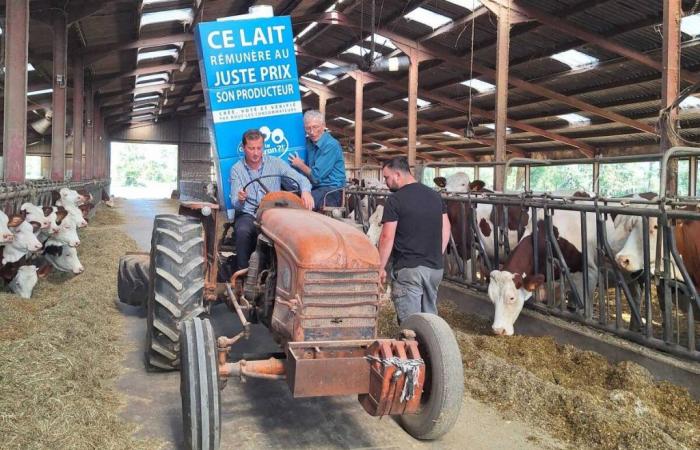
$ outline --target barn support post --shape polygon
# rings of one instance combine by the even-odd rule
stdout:
[[[73,62],[73,133],[74,137],[73,148],[73,164],[72,179],[75,181],[81,181],[82,177],[83,131],[84,87],[84,71],[82,58],[77,57]]]
[[[599,184],[600,170],[600,162],[596,160],[593,164],[593,192],[597,195],[599,194],[600,182]]]
[[[51,181],[63,181],[65,177],[65,157],[66,151],[65,147],[66,121],[67,61],[67,29],[65,12],[56,12],[53,17],[52,25],[53,31],[53,85],[52,108],[53,112],[52,127],[51,160]]]
[[[7,1],[5,7],[5,55],[6,67],[4,85],[4,120],[3,149],[4,165],[3,169],[4,181],[21,183],[25,181],[25,158],[27,135],[27,71],[29,16],[29,0],[21,1]]]
[[[102,116],[100,108],[98,103],[95,108],[95,127],[93,149],[93,178],[100,178],[100,161],[102,149],[101,147],[102,135]]]
[[[355,71],[352,75],[355,80],[355,112],[354,155],[354,168],[359,169],[362,165],[363,130],[363,94],[365,81],[363,73],[360,71]]]
[[[508,103],[508,82],[509,60],[510,34],[511,27],[510,14],[510,9],[499,3],[498,9],[497,46],[496,83],[496,108],[495,133],[496,137],[495,148],[495,160],[496,164],[494,168],[494,190],[503,192],[505,185],[505,166],[497,163],[505,162],[506,156],[507,111]]]
[[[318,109],[324,117],[325,119],[326,111],[326,107],[327,101],[329,97],[327,93],[323,92],[318,92]]]
[[[689,162],[689,185],[688,196],[695,196],[697,191],[697,157],[691,155]]]
[[[94,148],[94,132],[95,128],[94,119],[94,106],[95,100],[93,94],[93,89],[91,81],[86,82],[85,103],[85,114],[86,118],[85,129],[85,156],[83,172],[85,179],[89,180],[94,178],[93,162]]]
[[[408,121],[407,128],[408,134],[407,138],[408,152],[408,162],[411,167],[415,166],[416,160],[417,130],[417,103],[418,81],[418,76],[420,60],[415,49],[410,48],[408,54],[410,61],[408,87]]]
[[[668,108],[675,100],[679,93],[680,55],[680,36],[681,0],[663,0],[663,43],[662,100],[661,108]],[[660,120],[661,138],[660,152],[663,153],[674,145],[673,135],[677,125],[678,111],[675,109],[669,112],[668,122]],[[675,195],[677,190],[678,160],[673,158],[669,163],[666,181],[666,194]]]

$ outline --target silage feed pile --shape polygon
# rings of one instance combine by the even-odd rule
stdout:
[[[700,449],[700,404],[692,399],[686,390],[666,382],[656,382],[645,368],[633,362],[611,363],[598,353],[580,350],[570,345],[559,345],[551,337],[505,336],[492,336],[489,322],[479,317],[458,312],[453,305],[442,303],[439,314],[447,320],[455,332],[462,354],[467,394],[502,411],[506,417],[517,417],[537,426],[548,433],[568,443],[572,448],[631,449]],[[387,302],[381,309],[379,324],[381,336],[395,336],[398,329],[392,304]]]
[[[48,278],[39,281],[30,300],[25,300],[4,291],[0,294],[0,449],[44,448],[51,449],[94,449],[159,448],[159,442],[135,440],[132,436],[136,426],[128,423],[118,415],[122,400],[114,385],[114,380],[121,371],[123,355],[122,331],[123,319],[115,304],[117,263],[120,256],[127,251],[136,249],[136,244],[115,226],[120,222],[119,214],[101,204],[89,226],[80,232],[79,256],[86,271],[77,277],[54,271]]]

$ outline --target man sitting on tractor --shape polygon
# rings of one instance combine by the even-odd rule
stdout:
[[[234,230],[237,270],[248,267],[250,257],[256,246],[257,232],[254,222],[257,209],[262,198],[266,192],[281,191],[283,183],[287,188],[290,183],[283,182],[289,180],[295,182],[297,188],[300,192],[303,205],[310,210],[314,208],[314,200],[310,193],[311,187],[309,182],[304,176],[293,169],[280,158],[269,156],[263,154],[264,138],[261,132],[256,129],[250,129],[243,134],[242,142],[245,158],[240,160],[232,167],[230,175],[231,181],[231,198],[233,206],[236,211],[234,222]]]
[[[345,184],[345,167],[342,149],[340,144],[330,133],[325,130],[325,119],[323,114],[316,110],[309,110],[304,115],[304,128],[308,137],[306,143],[307,159],[306,163],[297,155],[290,157],[290,163],[306,175],[311,182],[313,187],[311,193],[314,199],[317,211],[326,206],[341,206],[341,191]]]

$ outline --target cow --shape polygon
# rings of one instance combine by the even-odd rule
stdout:
[[[36,222],[40,224],[40,230],[49,231],[52,226],[52,221],[50,216],[46,214],[46,210],[43,208],[28,202],[25,203],[20,206],[20,211],[24,216],[24,220],[30,222]]]
[[[52,191],[52,202],[57,206],[64,206],[69,205],[78,206],[91,201],[92,197],[86,190],[82,190],[82,194],[78,191],[67,188],[62,188],[58,191]]]
[[[83,211],[80,207],[73,205],[68,205],[59,207],[57,212],[63,213],[65,211],[66,214],[73,219],[78,228],[82,228],[87,227],[88,223],[86,219]]]
[[[384,209],[384,205],[378,205],[373,213],[369,219],[369,227],[366,233],[371,243],[376,247],[378,246],[379,240],[381,234],[382,226],[381,220],[383,215]]]
[[[44,259],[50,264],[49,269],[52,267],[60,271],[72,273],[78,275],[84,272],[84,268],[78,258],[77,249],[68,245],[62,245],[53,243],[46,246],[43,255]],[[45,266],[41,268],[42,274],[46,274],[48,271]]]
[[[37,267],[33,265],[24,265],[17,268],[15,275],[11,279],[8,284],[8,286],[12,292],[23,298],[27,299],[31,298],[32,292],[38,281]]]
[[[14,238],[14,235],[8,226],[9,221],[9,217],[0,209],[0,245],[3,245],[12,242]]]
[[[513,326],[526,300],[530,298],[534,289],[544,281],[546,256],[545,247],[546,231],[544,221],[538,216],[537,236],[539,268],[534,271],[534,247],[532,233],[526,234],[513,250],[500,270],[495,270],[490,273],[488,292],[489,298],[495,305],[495,315],[492,327],[495,334],[504,335],[512,335],[514,331]],[[585,214],[588,233],[586,243],[581,241],[581,217],[579,211],[554,210],[552,217],[554,236],[572,276],[572,281],[578,293],[582,294],[583,284],[583,271],[587,270],[588,280],[588,292],[592,295],[597,284],[598,272],[595,255],[597,246],[596,217],[595,213]],[[612,217],[606,217],[605,221],[606,237],[614,254],[624,246],[629,234],[627,230],[616,227]],[[582,267],[582,245],[586,245],[588,256],[588,267]],[[559,278],[560,273],[555,269],[554,278]]]
[[[41,250],[42,245],[34,234],[36,230],[40,229],[40,224],[36,222],[28,222],[24,220],[19,216],[13,216],[8,225],[11,230],[13,230],[14,237],[12,241],[4,245],[1,263],[4,265],[10,263],[16,262],[28,254]]]
[[[76,218],[75,215],[68,214],[64,209],[60,208],[56,211],[57,217],[58,232],[51,234],[45,242],[45,245],[51,246],[52,245],[76,247],[80,246],[80,240],[77,233],[78,221],[83,218]]]

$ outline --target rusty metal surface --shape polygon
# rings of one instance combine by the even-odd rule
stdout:
[[[273,240],[278,251],[288,255],[299,268],[307,268],[324,269],[328,268],[352,270],[365,268],[377,270],[379,265],[379,257],[377,249],[371,244],[364,234],[347,224],[310,211],[278,208],[272,208],[262,213],[261,224],[262,231]]]
[[[366,411],[373,416],[411,414],[419,411],[425,378],[425,366],[420,367],[414,397],[406,401],[401,401],[402,390],[406,381],[405,373],[395,377],[397,368],[390,365],[386,366],[374,360],[370,365],[370,384],[368,394],[359,395],[358,399]],[[368,350],[366,354],[385,360],[395,357],[404,360],[412,359],[417,360],[421,358],[416,340],[377,340]]]
[[[369,386],[369,364],[365,357],[366,352],[372,341],[351,341],[347,342],[289,342],[286,349],[287,357],[287,380],[292,394],[296,397],[349,395],[368,392]]]

